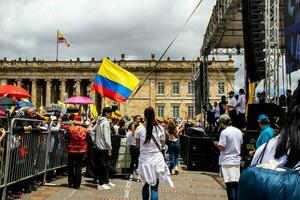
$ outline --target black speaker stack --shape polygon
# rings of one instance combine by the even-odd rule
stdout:
[[[243,25],[244,44],[245,54],[245,64],[247,72],[248,77],[250,80],[250,82],[254,82],[259,81],[265,78],[265,57],[266,55],[264,50],[266,46],[265,39],[266,35],[265,30],[265,0],[243,0],[242,3]]]
[[[187,166],[187,170],[195,171],[199,171],[218,172],[218,160],[219,154],[217,149],[214,145],[213,142],[214,142],[213,138],[208,137],[204,137],[203,133],[200,130],[197,134],[197,129],[193,129],[188,133],[192,135],[185,135],[181,137],[182,152],[182,156],[186,166]]]

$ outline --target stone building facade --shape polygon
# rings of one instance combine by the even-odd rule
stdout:
[[[175,61],[168,59],[160,62],[154,70],[153,68],[157,63],[153,55],[151,60],[125,60],[122,54],[122,59],[115,62],[125,69],[135,74],[141,80],[142,86],[135,96],[131,96],[126,104],[119,104],[104,98],[91,90],[91,84],[99,68],[100,61],[95,61],[93,57],[91,61],[81,61],[78,57],[76,61],[43,61],[34,59],[30,61],[17,60],[9,61],[5,59],[0,60],[0,67],[1,71],[0,75],[1,85],[8,84],[14,84],[19,85],[26,89],[32,96],[32,103],[37,107],[42,106],[48,106],[52,103],[57,103],[58,99],[63,102],[67,97],[73,96],[86,95],[91,97],[99,109],[104,105],[117,106],[122,113],[129,115],[143,114],[145,107],[151,106],[155,108],[159,115],[167,117],[184,117],[194,115],[194,86],[192,82],[192,64],[200,65],[200,60],[192,61],[186,61],[184,58],[179,61]],[[236,69],[233,61],[231,59],[224,61],[219,61],[211,60],[209,68],[210,92],[210,101],[219,101],[221,95],[226,95],[231,88],[230,84],[234,87],[234,82]],[[149,77],[144,81],[147,76]]]

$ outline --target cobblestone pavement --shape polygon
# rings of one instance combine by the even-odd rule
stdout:
[[[53,182],[56,186],[45,186],[39,187],[37,191],[22,197],[25,200],[66,200],[70,199],[75,200],[85,200],[89,199],[100,200],[120,200],[127,199],[136,200],[141,199],[141,189],[142,185],[139,183],[129,181],[122,179],[112,179],[111,181],[116,184],[116,187],[111,190],[105,191],[96,191],[96,185],[91,183],[91,179],[83,178],[80,190],[71,189],[67,187],[67,179],[66,177]],[[218,174],[205,172],[195,172],[182,170],[178,176],[172,176],[176,188],[171,188],[163,184],[160,184],[159,189],[159,198],[162,200],[174,199],[191,200],[226,200],[227,198],[224,184]]]

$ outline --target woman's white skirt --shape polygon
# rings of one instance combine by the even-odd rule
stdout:
[[[174,185],[171,179],[171,175],[168,167],[163,157],[162,153],[159,153],[161,152],[149,155],[141,154],[139,157],[139,163],[137,171],[141,179],[143,185],[147,183],[151,186],[155,186],[157,184],[157,180],[164,183],[168,184],[170,187],[174,187]]]

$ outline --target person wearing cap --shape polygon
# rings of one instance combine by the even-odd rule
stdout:
[[[258,149],[262,144],[266,143],[271,139],[274,137],[274,130],[270,127],[270,123],[269,118],[267,115],[263,114],[258,117],[258,122],[261,129],[261,132],[256,142],[256,149]]]
[[[223,129],[220,135],[220,138],[218,142],[214,142],[215,146],[220,150],[219,163],[221,171],[226,187],[228,199],[233,200],[237,200],[238,189],[238,185],[240,174],[240,165],[241,159],[240,154],[241,150],[241,146],[243,142],[243,135],[241,131],[236,127],[232,126],[232,122],[230,116],[226,114],[220,115],[219,122]]]
[[[95,161],[96,169],[95,176],[99,178],[99,180],[97,188],[99,190],[108,190],[115,186],[115,184],[114,184],[109,181],[108,168],[108,164],[109,158],[112,154],[111,133],[111,131],[109,119],[111,118],[112,112],[113,110],[109,107],[104,107],[102,113],[102,117],[100,117],[97,121],[96,125],[91,129],[90,134],[91,137],[94,142],[96,147],[94,152],[95,156]]]
[[[231,91],[227,94],[229,94],[229,101],[227,105],[228,115],[230,116],[232,123],[233,126],[237,127],[237,121],[236,123],[237,115],[237,111],[236,109],[237,101],[234,95],[234,93],[235,92]]]

